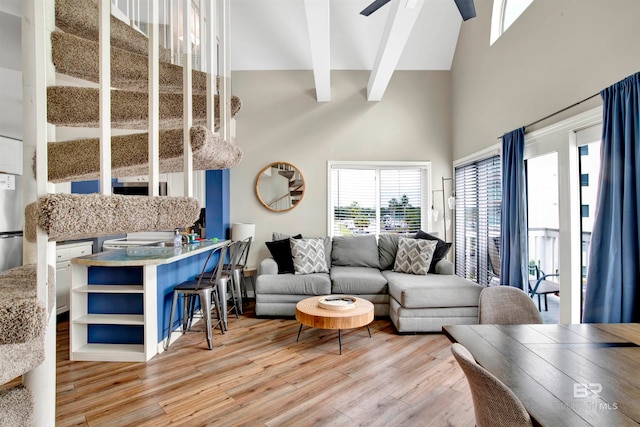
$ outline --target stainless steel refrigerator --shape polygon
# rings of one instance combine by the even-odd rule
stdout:
[[[15,188],[10,189],[0,188],[0,272],[22,265],[23,258],[22,256],[24,216],[22,189],[22,177],[14,174],[15,180]]]

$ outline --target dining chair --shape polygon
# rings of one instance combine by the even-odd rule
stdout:
[[[509,286],[495,286],[484,288],[480,293],[478,307],[478,322],[481,324],[539,324],[543,323],[540,313],[531,298],[521,290],[517,288]]]
[[[194,316],[196,305],[196,299],[199,300],[205,326],[208,348],[212,351],[212,329],[219,324],[221,325],[221,331],[224,335],[223,312],[220,304],[219,291],[217,285],[222,275],[224,262],[228,245],[223,245],[210,251],[203,265],[202,272],[196,279],[183,282],[174,287],[172,303],[169,324],[168,336],[164,347],[166,351],[171,343],[171,337],[173,329],[173,323],[179,298],[183,298],[182,331],[183,334],[190,330]],[[216,253],[218,256],[217,263],[210,275],[206,279],[204,274],[209,267],[209,261],[216,258]],[[216,325],[213,325],[211,315],[212,310],[211,303],[214,303],[218,319]]]
[[[450,349],[465,375],[471,391],[477,427],[494,426],[532,426],[532,420],[523,404],[513,391],[487,370],[478,364],[469,351],[462,344],[454,343]]]
[[[538,299],[538,310],[541,311],[541,296],[544,296],[545,307],[545,311],[548,311],[547,294],[559,294],[560,290],[560,286],[558,282],[546,279],[553,277],[559,277],[558,273],[550,274],[546,274],[536,266],[532,265],[530,268],[535,278],[529,280],[529,293],[532,298],[537,295]]]

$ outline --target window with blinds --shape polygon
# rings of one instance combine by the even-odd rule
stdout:
[[[330,173],[329,234],[335,236],[362,234],[399,233],[414,233],[420,229],[426,229],[423,225],[427,210],[428,178],[429,167],[427,163],[397,164],[383,163],[349,163],[329,162]]]
[[[498,283],[500,271],[500,258],[499,251],[500,229],[501,176],[500,155],[455,168],[456,205],[455,218],[455,258],[456,274],[484,285],[492,283]]]

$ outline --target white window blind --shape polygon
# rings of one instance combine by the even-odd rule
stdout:
[[[501,177],[500,155],[455,168],[456,194],[456,209],[455,213],[456,249],[455,256],[456,274],[484,285],[497,281],[499,277],[500,201],[501,203]]]
[[[353,164],[330,163],[330,180],[329,227],[331,236],[362,234],[399,233],[414,233],[423,227],[423,220],[426,214],[427,199],[424,195],[429,194],[428,183],[428,164],[398,165],[387,164],[383,165],[361,163]]]

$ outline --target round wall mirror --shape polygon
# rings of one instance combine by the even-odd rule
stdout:
[[[289,210],[297,206],[303,198],[305,190],[305,183],[304,178],[298,168],[291,164],[286,162],[275,162],[268,165],[261,170],[256,179],[256,183],[255,187],[256,195],[262,205],[268,209],[275,212],[281,212]]]

